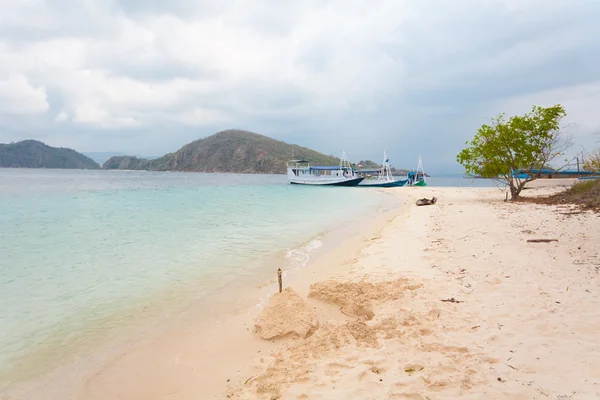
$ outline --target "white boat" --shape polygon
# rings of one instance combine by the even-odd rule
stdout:
[[[388,156],[385,151],[382,166],[379,170],[360,170],[356,172],[361,173],[373,173],[376,175],[371,178],[367,178],[359,184],[360,187],[401,187],[407,183],[407,179],[395,179],[392,174]]]
[[[318,185],[343,186],[357,186],[364,178],[357,175],[343,153],[339,166],[311,166],[308,161],[302,160],[292,160],[287,163],[287,171],[288,179],[291,184]]]

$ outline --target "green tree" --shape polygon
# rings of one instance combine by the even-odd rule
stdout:
[[[555,105],[551,107],[544,107],[534,106],[531,112],[521,116],[513,116],[507,119],[503,113],[492,119],[490,124],[485,124],[480,127],[472,140],[465,143],[469,146],[458,154],[457,161],[464,166],[467,174],[502,180],[509,186],[512,200],[517,199],[526,183],[535,179],[540,176],[529,173],[535,169],[548,168],[551,162],[560,155],[570,146],[570,140],[564,136],[559,123],[567,115],[562,105]]]

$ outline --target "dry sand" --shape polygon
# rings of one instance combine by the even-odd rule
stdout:
[[[103,361],[97,369],[82,368],[78,373],[69,372],[69,381],[57,376],[53,386],[32,386],[25,399],[128,399],[358,399],[600,399],[600,217],[590,213],[568,214],[568,207],[556,208],[531,204],[503,203],[504,194],[495,189],[449,188],[401,188],[388,191],[399,197],[397,207],[372,223],[369,229],[340,243],[290,279],[284,279],[284,285],[294,288],[272,298],[262,315],[253,311],[205,330],[195,329],[193,320],[185,330],[179,326],[159,336],[141,339],[118,355]],[[415,198],[437,196],[438,202],[434,206],[415,207]],[[549,243],[527,243],[528,239],[553,238],[559,241]],[[557,189],[541,188],[526,191],[529,196]]]
[[[347,266],[335,281],[328,280],[311,285],[309,295],[317,308],[335,304],[344,317],[321,321],[321,327],[309,338],[284,344],[259,361],[255,374],[230,385],[228,398],[338,399],[600,399],[600,217],[590,213],[568,215],[568,209],[501,202],[503,195],[494,189],[422,188],[400,192],[414,196],[438,196],[438,204],[426,207],[411,207],[408,213],[395,218],[363,247],[357,259],[339,261]],[[552,243],[528,243],[527,239],[558,238]],[[529,190],[526,195],[535,195],[550,189]]]

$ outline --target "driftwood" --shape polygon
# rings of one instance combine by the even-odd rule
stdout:
[[[526,241],[532,243],[545,243],[554,242],[558,242],[558,239],[530,239]]]
[[[278,268],[277,273],[278,277],[279,291],[280,294],[282,291],[282,272],[281,268]]]
[[[445,302],[458,303],[462,303],[463,301],[456,300],[453,296],[452,298],[448,299],[443,299],[440,301]]]
[[[419,206],[432,205],[436,203],[437,202],[437,198],[433,196],[431,200],[426,198],[419,199],[416,201],[416,205]]]

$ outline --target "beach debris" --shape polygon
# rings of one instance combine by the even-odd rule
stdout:
[[[449,299],[444,299],[440,300],[443,302],[460,303],[464,302],[465,301],[461,301],[457,300],[453,297]]]
[[[416,366],[412,367],[409,367],[405,369],[405,372],[410,375],[415,372],[420,371],[421,371],[425,368],[422,366]]]
[[[545,243],[554,242],[558,242],[558,239],[530,239],[526,241],[532,243]]]
[[[434,204],[437,202],[437,198],[436,197],[432,197],[432,199],[422,198],[417,200],[416,203],[417,206],[433,205]]]
[[[518,370],[517,371],[520,369],[513,367],[515,366],[512,366],[508,364],[506,365],[514,370]]]
[[[281,268],[278,268],[277,272],[279,288],[279,293],[283,292],[282,291],[282,272]]]
[[[313,307],[309,306],[294,290],[289,287],[279,293],[274,294],[255,322],[255,333],[265,340],[274,340],[288,337],[304,339],[310,336],[318,329],[319,325],[316,313]]]

